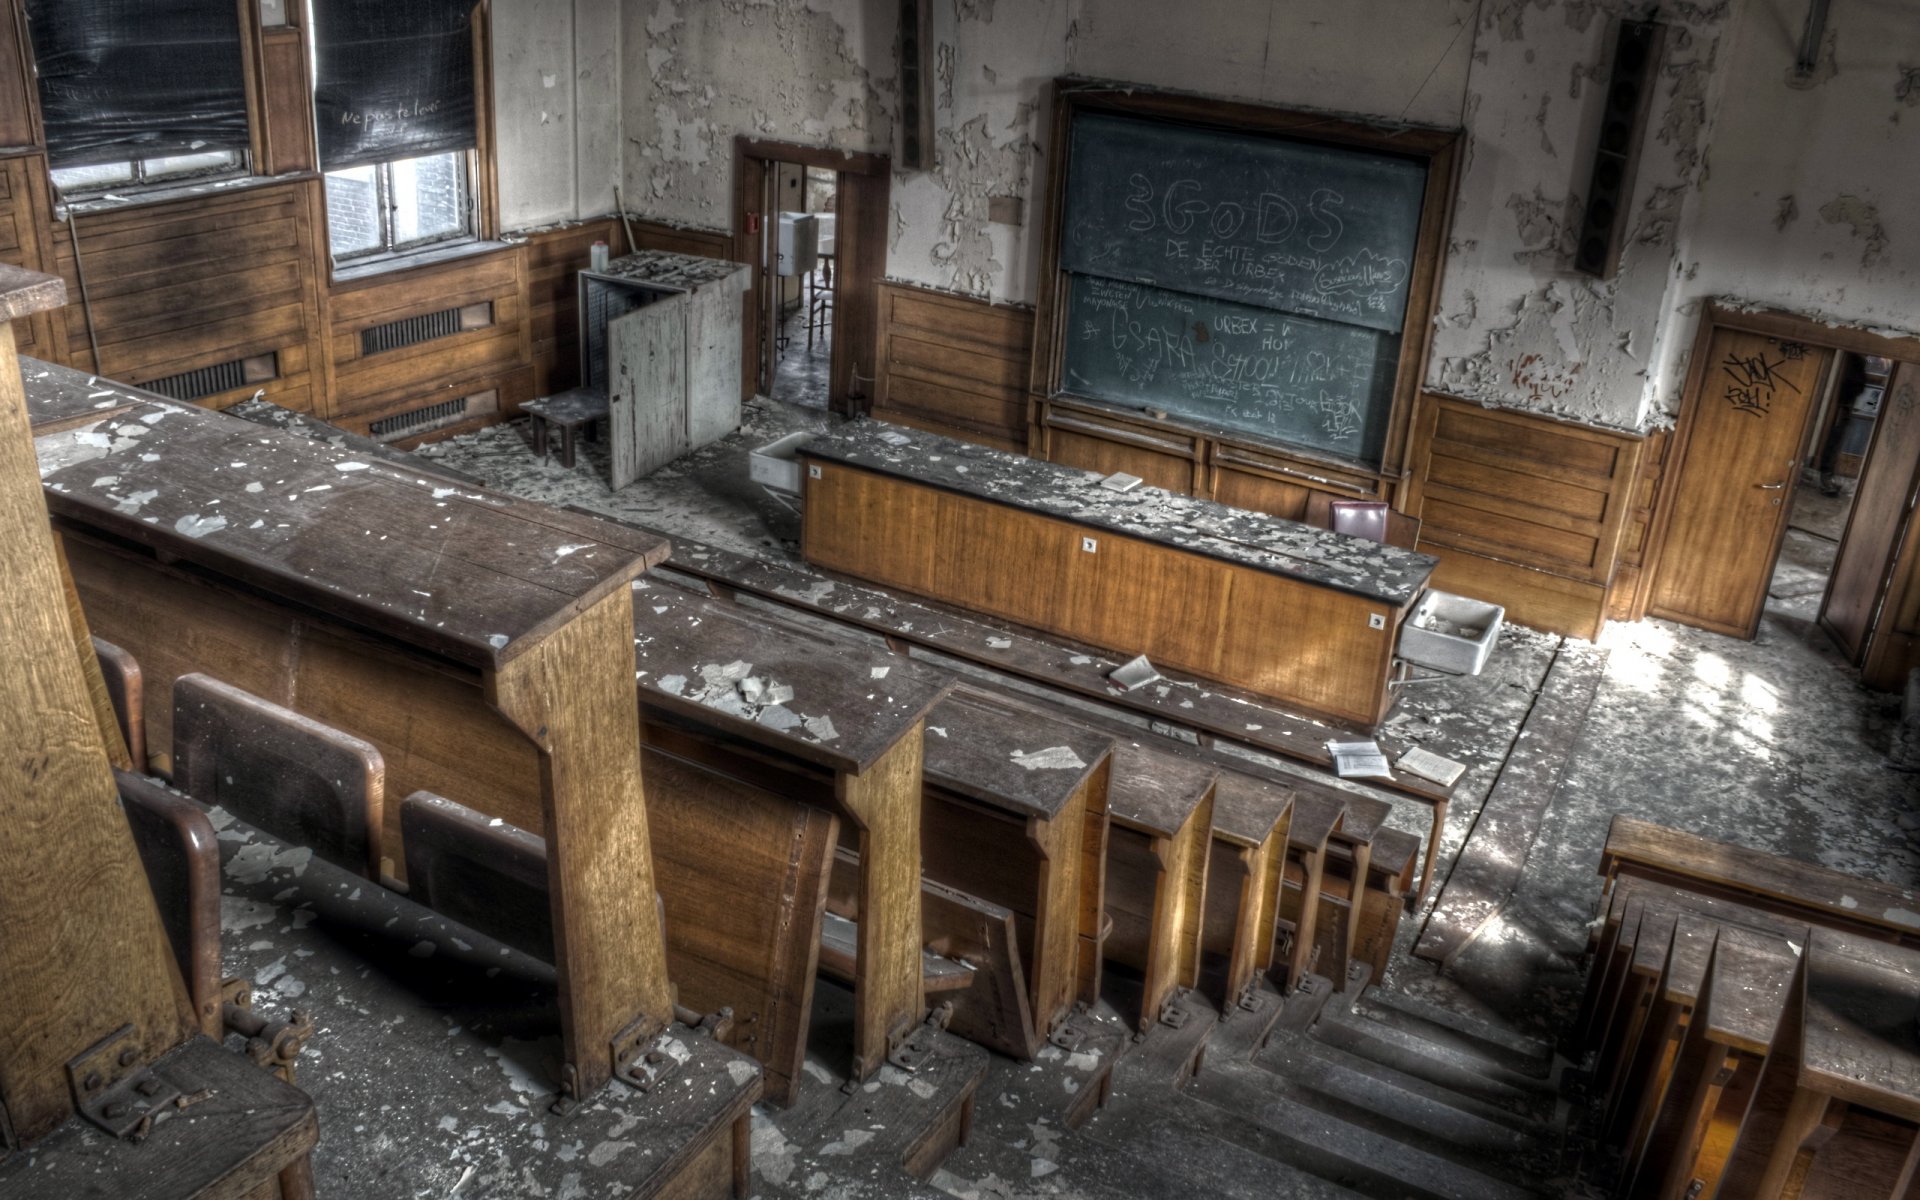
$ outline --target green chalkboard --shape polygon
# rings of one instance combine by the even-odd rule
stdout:
[[[1072,122],[1059,263],[1068,271],[1142,283],[1398,333],[1403,327],[1426,182],[1423,161],[1256,134],[1237,134],[1100,113],[1081,113]]]
[[[1369,464],[1378,464],[1385,440],[1400,343],[1399,334],[1097,276],[1070,275],[1062,390],[1133,407],[1160,410],[1256,437],[1314,449]]]

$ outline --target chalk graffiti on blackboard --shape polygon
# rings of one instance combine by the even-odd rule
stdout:
[[[1081,394],[1188,413],[1232,427],[1283,436],[1361,459],[1375,452],[1381,427],[1375,401],[1391,384],[1393,352],[1377,333],[1098,277],[1076,276],[1073,283],[1070,342],[1063,374],[1071,389]]]
[[[1721,365],[1724,372],[1729,378],[1724,398],[1735,411],[1760,418],[1768,416],[1780,386],[1795,392],[1801,391],[1798,386],[1777,373],[1790,357],[1769,363],[1763,355],[1741,356],[1730,352]]]

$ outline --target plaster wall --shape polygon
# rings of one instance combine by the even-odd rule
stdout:
[[[620,178],[620,0],[495,0],[491,7],[495,118],[502,229],[511,231],[603,214],[615,209],[614,188]]]
[[[1801,0],[1746,0],[1730,35],[1711,141],[1711,162],[1683,226],[1680,271],[1665,315],[1675,334],[1664,343],[1656,421],[1677,412],[1691,340],[1703,299],[1717,297],[1804,313],[1826,322],[1910,333],[1920,330],[1920,7],[1881,0],[1834,0],[1819,66],[1809,79],[1793,76],[1805,11]]]
[[[1700,298],[1723,294],[1852,323],[1913,328],[1920,253],[1920,144],[1920,27],[1907,0],[1833,0],[1834,49],[1810,86],[1786,82],[1805,0],[1668,0],[1658,15],[1671,26],[1630,209],[1625,255],[1615,278],[1600,282],[1571,270],[1617,18],[1645,16],[1643,0],[1367,0],[1311,5],[1198,0],[1172,8],[1142,0],[933,0],[935,163],[927,172],[895,173],[888,276],[998,302],[1032,302],[1051,148],[1045,83],[1069,73],[1374,119],[1462,128],[1466,139],[1426,382],[1447,394],[1630,429],[1660,423],[1674,409]],[[495,0],[508,225],[607,211],[610,169],[623,179],[627,209],[653,219],[716,230],[731,228],[733,135],[892,153],[898,104],[892,5],[871,0],[576,0],[569,22],[553,22],[537,0]],[[546,145],[543,60],[569,51],[585,91],[566,113],[588,133]],[[596,52],[618,46],[618,78],[608,83]]]
[[[890,152],[897,95],[894,62],[895,24],[891,5],[854,0],[630,0],[623,6],[621,31],[623,172],[628,210],[669,223],[718,230],[731,228],[733,146],[735,134],[852,151]]]

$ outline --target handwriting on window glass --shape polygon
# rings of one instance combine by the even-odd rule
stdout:
[[[1743,356],[1730,353],[1721,365],[1728,381],[1724,398],[1735,411],[1762,418],[1770,413],[1772,404],[1782,388],[1795,392],[1800,390],[1798,386],[1778,373],[1779,369],[1799,356],[1786,352],[1779,361],[1769,362],[1764,355]],[[1803,353],[1805,348],[1795,346]]]

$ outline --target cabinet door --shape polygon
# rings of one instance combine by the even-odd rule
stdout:
[[[611,465],[611,488],[618,490],[683,454],[689,447],[686,375],[686,317],[689,297],[679,293],[654,302],[611,321],[608,326]]]

